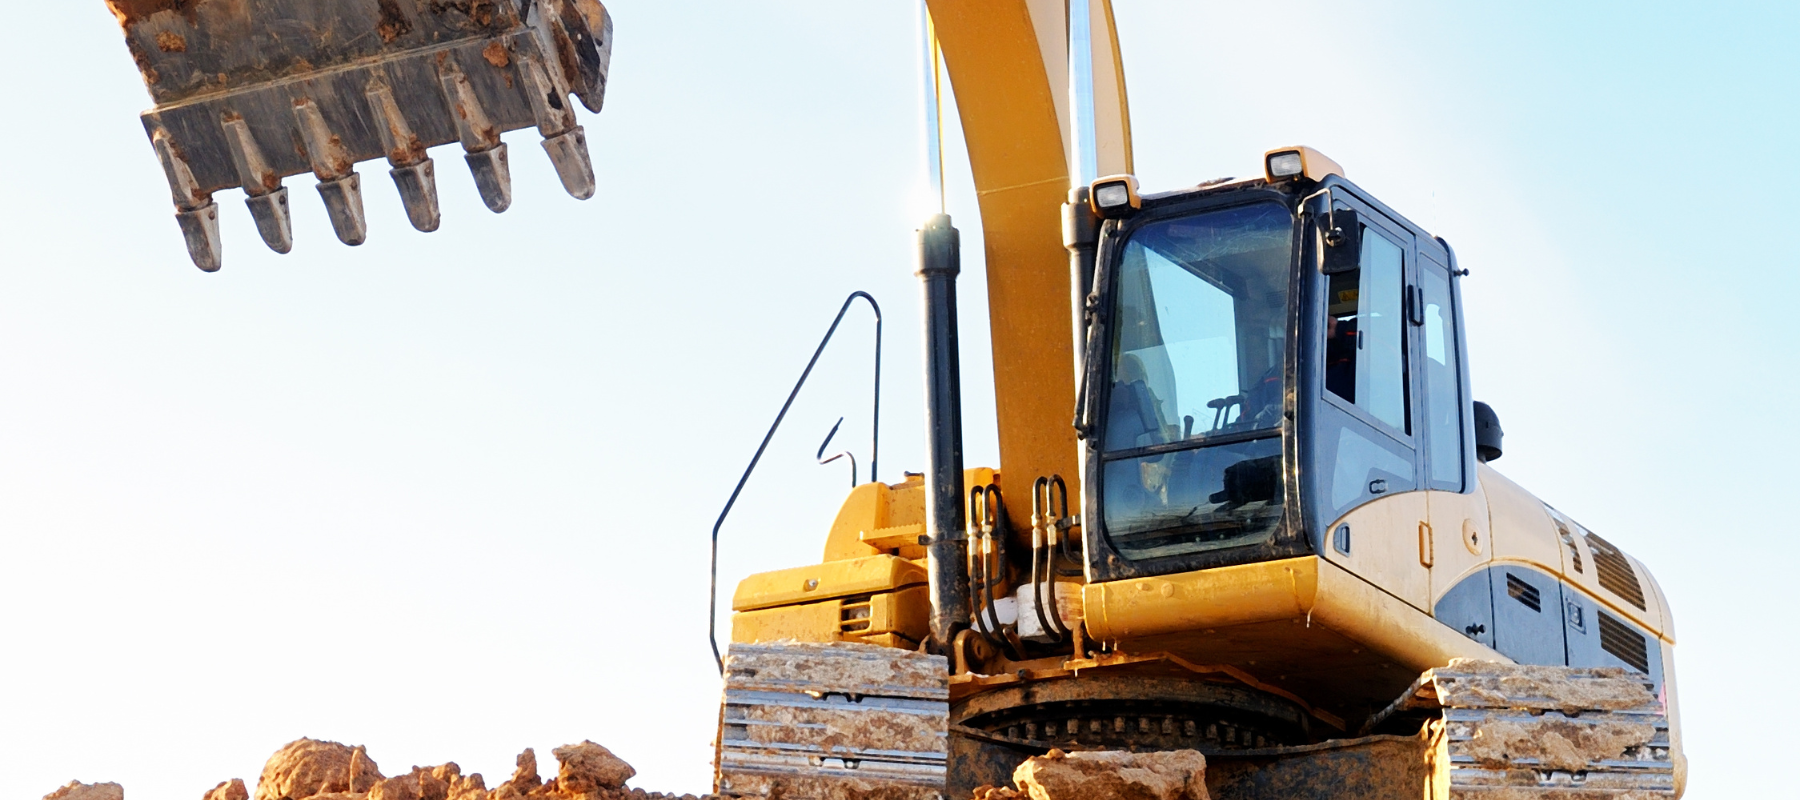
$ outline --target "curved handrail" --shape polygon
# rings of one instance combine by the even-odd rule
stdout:
[[[879,305],[871,295],[862,291],[854,291],[847,297],[761,442],[722,510],[712,530],[711,564],[709,596],[709,641],[719,671],[723,675],[723,662],[716,635],[718,542],[720,529],[781,423],[851,305],[859,298],[867,302],[875,316],[874,396],[872,416],[871,470],[870,475],[871,482],[877,479],[879,435],[880,363],[882,319]]]

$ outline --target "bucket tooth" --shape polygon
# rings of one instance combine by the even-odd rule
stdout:
[[[210,192],[204,192],[200,189],[188,164],[165,130],[157,129],[152,133],[152,142],[170,185],[172,198],[177,208],[177,220],[192,260],[202,271],[215,272],[221,268],[222,245],[218,227],[217,209]]]
[[[542,145],[549,155],[566,191],[575,198],[585,200],[595,195],[596,183],[595,177],[582,126],[576,126],[570,130],[554,137],[544,139]]]
[[[220,239],[216,204],[210,202],[195,210],[178,210],[176,216],[191,258],[200,269],[207,272],[217,272],[221,266],[222,245]]]
[[[275,252],[285,254],[291,251],[293,243],[290,213],[286,189],[282,186],[279,174],[270,168],[267,160],[243,117],[235,113],[227,113],[222,120],[222,125],[235,167],[246,195],[246,202],[264,242]]]
[[[595,190],[595,179],[583,128],[576,124],[573,109],[565,99],[569,93],[567,88],[556,81],[536,61],[521,64],[521,70],[529,83],[528,92],[539,131],[543,138],[542,145],[549,156],[565,189],[571,196],[584,200],[592,197]]]
[[[270,249],[283,255],[291,252],[293,244],[290,207],[286,187],[281,187],[271,193],[246,197],[246,202],[261,236]]]
[[[360,177],[354,170],[354,161],[344,149],[339,137],[333,136],[316,103],[309,98],[303,98],[294,104],[294,111],[309,163],[319,181],[317,188],[325,204],[337,237],[347,245],[358,245],[366,241],[366,221],[360,186]]]
[[[379,118],[376,127],[391,167],[390,172],[412,225],[421,232],[437,231],[441,221],[433,161],[425,155],[426,148],[420,138],[415,134],[395,100],[391,88],[384,82],[375,80],[366,92],[370,107]]]
[[[446,60],[440,67],[439,78],[462,144],[465,150],[465,157],[484,202],[491,211],[499,213],[510,207],[511,189],[506,145],[500,139],[500,133],[481,104],[467,77],[453,60]]]
[[[434,162],[429,158],[418,164],[407,166],[395,166],[390,171],[412,225],[421,232],[432,232],[440,228],[441,216],[435,179]]]
[[[510,174],[506,144],[502,143],[490,149],[478,152],[467,152],[465,156],[478,190],[486,206],[495,213],[505,212],[510,206],[511,197]]]
[[[318,183],[317,188],[326,205],[331,222],[338,237],[344,244],[353,246],[362,244],[366,239],[366,220],[360,184],[360,175],[353,172],[342,178]]]

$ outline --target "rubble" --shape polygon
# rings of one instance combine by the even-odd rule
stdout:
[[[215,788],[204,795],[203,800],[249,800],[250,796],[244,782],[240,779],[234,778],[228,781],[221,782]]]
[[[283,746],[267,760],[255,789],[254,800],[716,800],[713,796],[675,795],[627,787],[636,769],[604,747],[589,740],[553,749],[560,766],[555,777],[545,780],[539,775],[535,751],[527,747],[517,758],[513,777],[490,791],[479,773],[464,774],[454,761],[433,767],[415,767],[403,774],[385,777],[363,747],[303,738]],[[88,784],[73,782],[45,796],[44,800],[123,800],[123,788],[117,783]],[[219,783],[203,795],[201,800],[253,800],[243,780],[234,778]]]
[[[480,773],[465,774],[454,761],[433,767],[414,766],[408,773],[385,777],[363,747],[303,738],[284,746],[268,759],[256,788],[254,800],[701,800],[694,795],[674,795],[629,788],[626,784],[636,774],[634,768],[601,745],[588,740],[552,750],[560,764],[556,776],[546,781],[539,774],[535,751],[527,747],[516,759],[513,777],[490,791]],[[72,783],[44,800],[124,800],[118,784],[87,785]],[[203,800],[252,800],[241,779],[222,782],[204,795]]]
[[[289,743],[276,752],[266,763],[257,784],[253,800],[300,800],[333,793],[366,793],[383,778],[376,764],[368,758],[362,747],[353,748],[339,743],[302,738]]]
[[[1014,773],[1015,790],[1002,787],[983,787],[975,791],[974,800],[1170,800],[1211,800],[1205,784],[1206,759],[1202,754],[1194,750],[1142,753],[1107,751],[1067,753],[1053,749],[1048,754],[1026,760]]]
[[[585,740],[579,744],[560,747],[553,750],[553,755],[559,760],[558,788],[565,793],[587,795],[606,790],[622,789],[628,780],[636,774],[635,769],[601,745]]]
[[[45,796],[42,800],[123,800],[123,788],[117,783],[84,784],[78,781],[71,781],[70,783]]]
[[[513,794],[525,794],[542,786],[542,781],[537,770],[537,764],[534,749],[526,748],[515,760],[516,767],[513,779],[502,785],[501,790],[511,788]]]

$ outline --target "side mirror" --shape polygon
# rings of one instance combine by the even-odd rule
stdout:
[[[1321,271],[1325,274],[1336,274],[1353,271],[1360,267],[1363,229],[1357,212],[1349,209],[1335,209],[1321,219],[1323,245],[1321,257]]]
[[[1474,401],[1473,408],[1477,459],[1483,463],[1499,459],[1502,455],[1502,441],[1503,433],[1497,415],[1489,405],[1480,401]]]

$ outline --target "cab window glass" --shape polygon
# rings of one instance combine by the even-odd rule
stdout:
[[[1260,204],[1152,224],[1134,234],[1125,248],[1117,277],[1118,331],[1113,352],[1112,399],[1105,442],[1108,451],[1156,445],[1218,433],[1278,426],[1280,416],[1288,272],[1290,263],[1291,215],[1282,205]]]
[[[1103,444],[1102,510],[1107,536],[1123,556],[1134,559],[1158,558],[1267,541],[1282,518],[1281,424],[1289,285],[1293,261],[1293,216],[1283,204],[1257,203],[1150,223],[1135,231],[1120,252],[1113,281],[1115,328]]]
[[[1332,275],[1329,283],[1325,383],[1328,391],[1398,431],[1409,434],[1403,303],[1405,298],[1404,259],[1402,248],[1365,226],[1360,269]]]
[[[1424,304],[1424,357],[1422,364],[1425,381],[1425,421],[1432,487],[1460,491],[1463,484],[1464,452],[1460,374],[1448,275],[1439,268],[1431,267],[1421,270],[1420,283]]]

